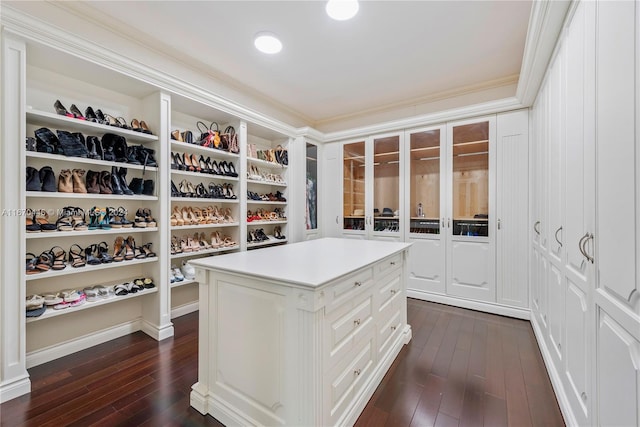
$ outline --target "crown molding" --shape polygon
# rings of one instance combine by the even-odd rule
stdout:
[[[294,127],[225,98],[214,94],[204,88],[196,86],[181,79],[156,70],[140,62],[124,57],[121,53],[113,51],[106,47],[96,45],[39,19],[12,8],[5,3],[2,7],[2,14],[0,21],[5,32],[36,43],[51,47],[98,64],[106,68],[156,87],[161,90],[177,93],[190,98],[197,102],[235,116],[250,123],[255,124],[285,135],[291,137],[297,135],[297,129]]]
[[[561,32],[570,6],[572,2],[568,0],[545,0],[543,1],[534,1],[531,11],[519,81],[516,92],[516,97],[525,106],[531,106],[535,100]]]
[[[332,142],[354,138],[358,138],[385,132],[389,132],[436,124],[441,124],[449,121],[470,118],[478,116],[502,112],[519,109],[525,107],[516,97],[511,97],[502,99],[453,109],[445,110],[439,112],[405,118],[347,130],[343,131],[332,132],[324,134],[324,142]]]

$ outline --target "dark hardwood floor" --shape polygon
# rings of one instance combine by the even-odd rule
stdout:
[[[413,329],[413,339],[401,352],[358,420],[356,426],[564,426],[563,421],[529,322],[410,299],[407,313]],[[190,387],[197,380],[197,312],[174,320],[175,337],[157,343],[141,331],[30,369],[32,393],[0,405],[1,426],[221,426],[213,417],[203,416],[189,406]]]

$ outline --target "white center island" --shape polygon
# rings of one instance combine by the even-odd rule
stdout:
[[[210,414],[226,425],[306,426],[353,425],[404,344],[411,340],[411,330],[407,322],[405,284],[408,243],[327,238],[252,251],[235,253],[190,261],[195,267],[200,292],[198,382],[192,386],[191,406],[203,414]]]

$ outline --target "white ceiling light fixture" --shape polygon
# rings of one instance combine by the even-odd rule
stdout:
[[[270,32],[260,32],[255,35],[254,42],[255,47],[260,51],[267,54],[275,54],[281,51],[283,46],[281,42],[276,35]]]
[[[333,19],[341,21],[348,20],[354,17],[357,13],[359,9],[359,4],[357,0],[329,0],[326,5],[326,11],[329,16]]]

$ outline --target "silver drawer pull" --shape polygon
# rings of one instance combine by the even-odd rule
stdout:
[[[354,285],[359,287],[360,286],[362,285],[362,282],[358,281],[357,280],[354,284]]]
[[[585,401],[587,400],[587,396],[586,392],[582,392],[581,395],[582,400]]]
[[[360,369],[356,369],[355,371],[354,369],[354,375],[359,376],[361,372],[361,370]]]
[[[393,289],[390,290],[392,291],[390,291],[392,295],[397,293],[397,290]]]
[[[395,326],[391,326],[391,330],[394,331],[395,331],[397,327]]]
[[[361,320],[360,319],[356,319],[355,321],[354,319],[354,326],[359,326],[361,324]]]
[[[394,266],[396,263],[393,261],[391,261],[390,264],[392,266]]]

